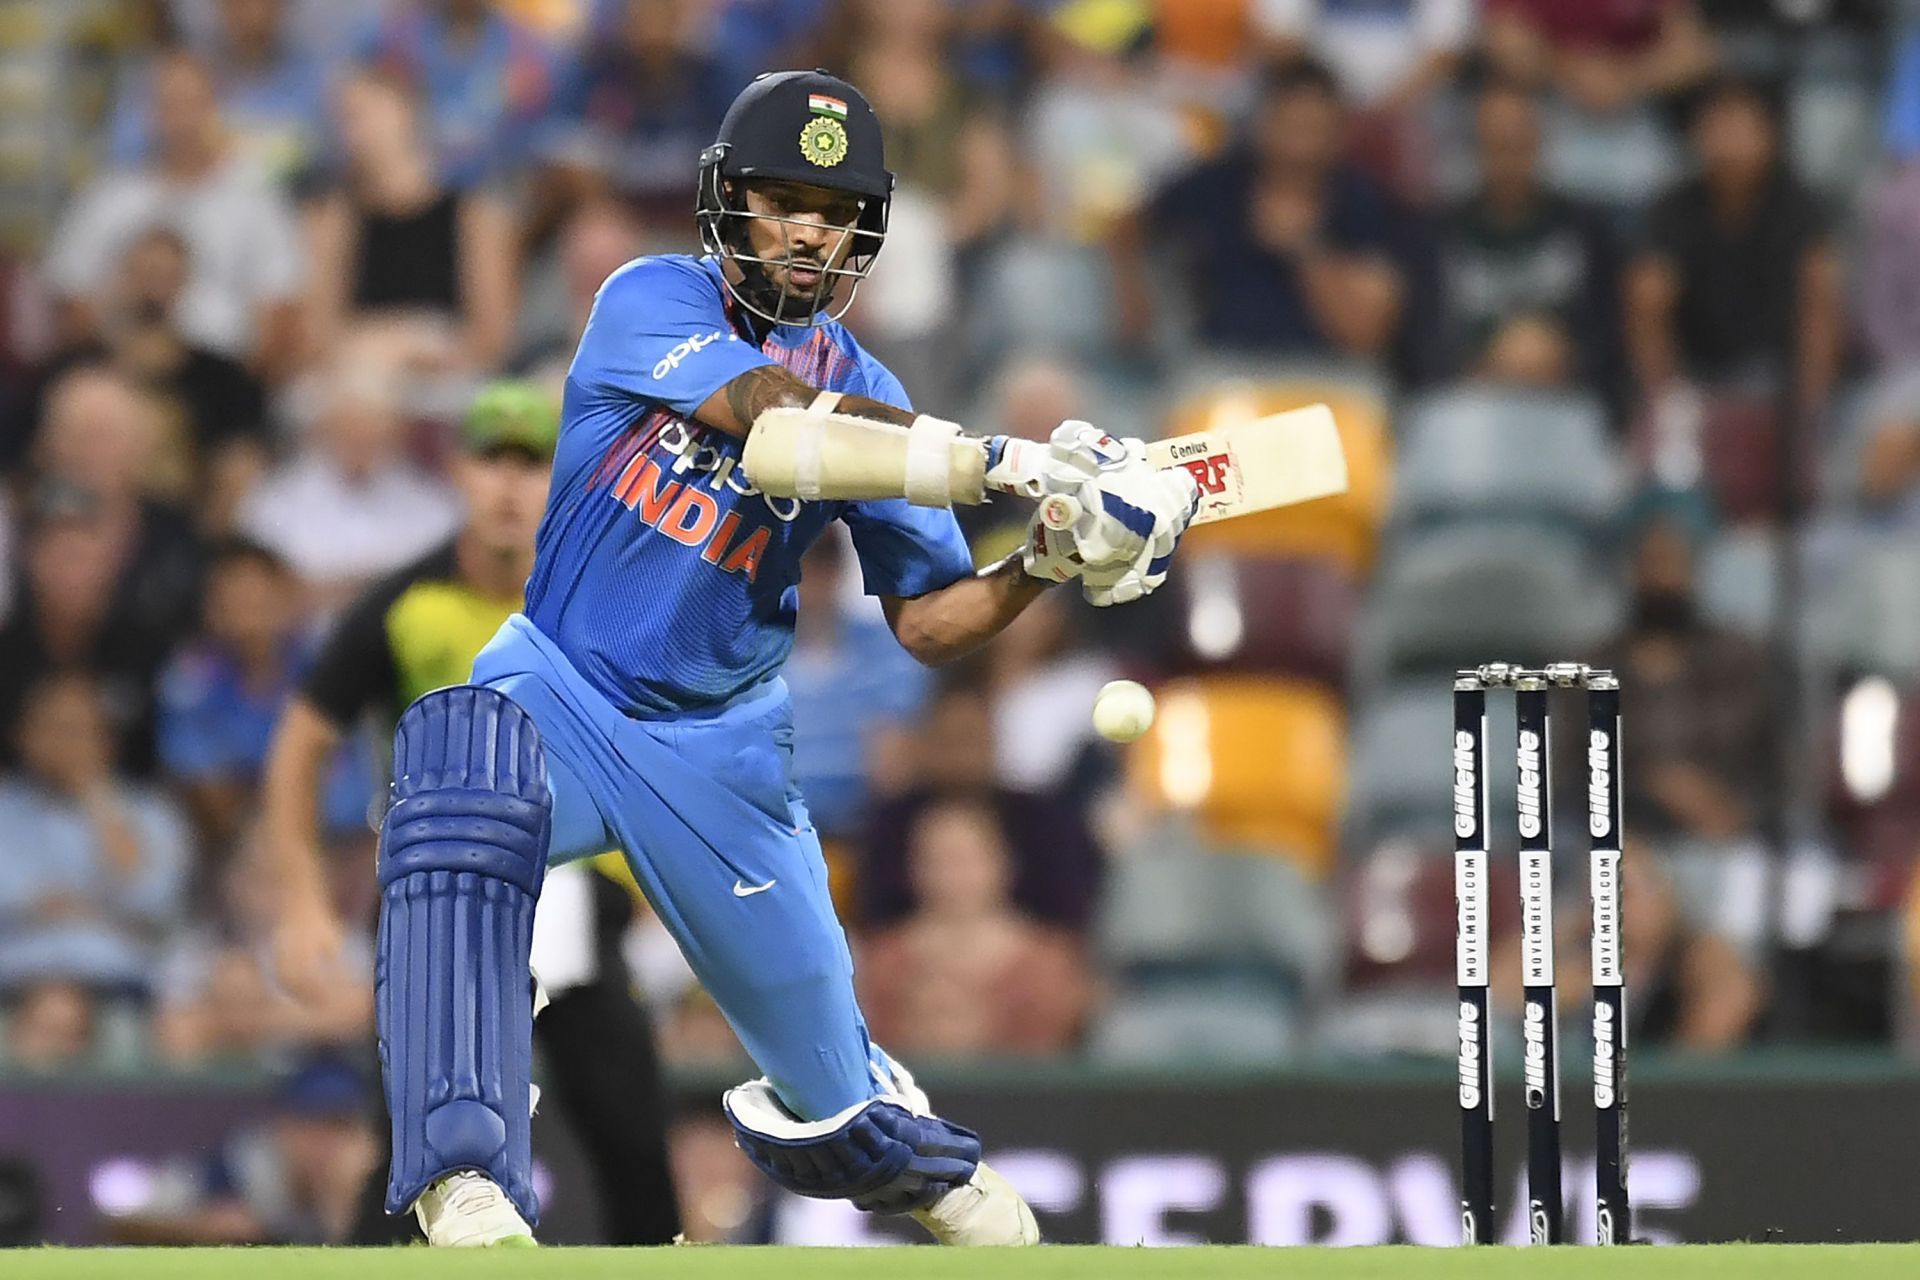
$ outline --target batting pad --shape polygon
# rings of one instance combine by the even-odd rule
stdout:
[[[552,805],[538,732],[528,715],[504,694],[480,686],[455,686],[423,695],[404,712],[395,731],[393,801],[382,827],[377,865],[382,897],[376,968],[376,1011],[380,1054],[392,1123],[392,1165],[386,1200],[388,1213],[405,1213],[430,1182],[456,1169],[482,1170],[503,1189],[530,1224],[537,1221],[538,1203],[531,1184],[530,1107],[533,996],[529,965],[534,909],[544,878]]]

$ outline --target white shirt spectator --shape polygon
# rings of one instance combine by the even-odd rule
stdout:
[[[293,299],[303,282],[303,250],[295,215],[287,201],[259,170],[238,157],[228,157],[197,182],[173,182],[150,170],[112,171],[84,191],[58,225],[44,268],[52,292],[69,297],[97,297],[134,237],[157,224],[171,227],[184,237],[191,253],[190,277],[177,311],[180,328],[196,343],[234,357],[248,355],[258,335],[254,323],[259,306]]]
[[[420,557],[453,535],[462,520],[457,500],[446,484],[399,460],[360,477],[352,476],[323,452],[309,452],[271,473],[242,503],[237,523],[242,532],[280,554],[308,584],[330,598],[342,598],[370,579],[397,569]]]
[[[1254,0],[1253,21],[1264,36],[1295,41],[1330,66],[1349,101],[1364,107],[1387,97],[1431,55],[1463,52],[1473,37],[1477,6],[1473,0],[1396,0],[1357,4],[1347,0]]]

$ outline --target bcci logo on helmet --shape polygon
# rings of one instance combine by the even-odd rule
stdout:
[[[828,116],[814,116],[801,131],[799,143],[803,157],[819,167],[830,168],[842,162],[848,154],[849,138],[845,128],[839,120]]]

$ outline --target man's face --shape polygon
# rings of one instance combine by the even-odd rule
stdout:
[[[823,270],[842,267],[858,239],[851,230],[861,211],[861,199],[857,195],[799,183],[767,182],[747,185],[744,205],[751,216],[746,223],[749,253],[767,264],[762,268],[771,282],[787,296],[807,302],[824,295],[821,288]]]
[[[182,245],[171,236],[149,235],[137,241],[125,256],[122,277],[125,302],[131,313],[143,318],[165,315],[186,285],[188,278],[188,264]]]
[[[209,144],[218,126],[217,101],[214,90],[203,68],[191,58],[175,56],[162,61],[155,76],[153,86],[153,114],[156,138],[161,152],[165,154],[185,148],[200,148]]]
[[[1269,99],[1259,114],[1254,142],[1261,159],[1270,165],[1317,173],[1331,168],[1338,156],[1342,121],[1339,103],[1317,88],[1302,86],[1286,90]]]
[[[295,586],[286,575],[264,561],[250,557],[235,557],[218,564],[208,579],[205,613],[207,629],[220,640],[240,648],[280,643],[291,633],[297,620]]]
[[[55,786],[70,787],[79,779],[95,777],[105,772],[112,748],[111,736],[100,701],[91,686],[78,679],[61,679],[37,691],[29,700],[19,730],[20,756],[27,769]]]
[[[551,474],[551,461],[516,449],[499,449],[487,454],[462,455],[456,468],[456,480],[465,500],[470,528],[487,551],[504,555],[532,548],[546,502]]]
[[[1524,188],[1533,186],[1539,143],[1539,129],[1536,113],[1531,101],[1522,95],[1506,92],[1494,92],[1482,99],[1477,115],[1478,156],[1482,179],[1487,186],[1504,189]]]
[[[240,47],[268,46],[278,39],[283,7],[282,0],[220,0],[220,18],[224,36],[229,44]]]
[[[1755,180],[1772,165],[1775,152],[1775,140],[1772,122],[1760,104],[1744,96],[1726,96],[1705,108],[1695,126],[1695,140],[1705,174],[1712,180],[1742,182]]]

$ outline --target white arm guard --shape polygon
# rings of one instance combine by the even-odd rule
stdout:
[[[867,500],[904,497],[916,505],[942,507],[984,501],[988,446],[983,440],[962,436],[958,424],[921,414],[908,427],[830,411],[838,397],[821,396],[808,408],[783,407],[766,410],[755,420],[746,440],[742,461],[751,483],[771,496],[805,499]]]

